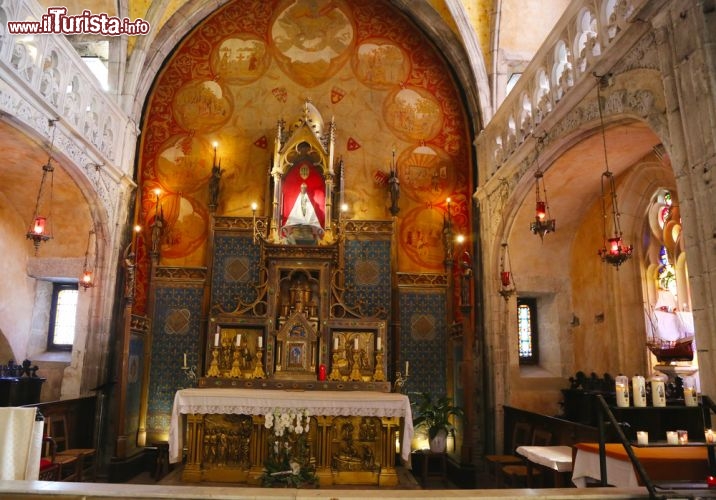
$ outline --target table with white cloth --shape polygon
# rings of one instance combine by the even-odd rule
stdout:
[[[410,401],[404,394],[363,391],[312,391],[215,388],[182,389],[176,393],[172,412],[169,439],[170,462],[175,463],[181,460],[185,437],[187,454],[182,479],[189,482],[209,481],[258,483],[263,471],[267,448],[267,433],[272,432],[265,427],[265,415],[292,411],[305,410],[311,415],[311,448],[314,454],[317,475],[320,485],[341,484],[376,484],[393,487],[399,483],[395,468],[396,436],[400,433],[401,457],[409,461],[413,429]],[[217,452],[223,439],[242,434],[249,435],[245,455]],[[356,450],[362,459],[352,462],[344,460],[348,450]],[[234,448],[230,441],[223,449],[230,450]]]
[[[39,476],[43,427],[43,421],[36,421],[37,408],[7,407],[0,407],[0,480],[37,480]]]
[[[520,446],[516,449],[516,453],[524,457],[527,461],[530,470],[534,466],[553,472],[554,486],[560,488],[564,486],[564,475],[572,471],[572,448],[569,446]],[[528,471],[528,482],[531,478],[531,470]]]
[[[639,460],[644,470],[652,481],[694,481],[703,482],[709,474],[707,447],[703,446],[653,446],[631,448]],[[643,486],[622,443],[605,443],[605,455],[607,484],[626,488]],[[601,480],[599,443],[576,443],[572,477],[572,482],[578,487],[585,487],[588,479]]]

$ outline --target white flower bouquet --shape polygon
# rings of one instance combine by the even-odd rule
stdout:
[[[298,487],[308,485],[314,486],[318,484],[315,474],[315,467],[311,461],[310,450],[307,437],[310,430],[310,415],[308,410],[275,410],[265,415],[265,428],[271,432],[267,432],[268,450],[262,482],[263,486],[291,486]]]

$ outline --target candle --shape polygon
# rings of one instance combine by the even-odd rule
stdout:
[[[409,361],[406,361],[405,364],[405,376],[408,377],[409,373]]]
[[[669,444],[673,445],[678,444],[678,436],[676,431],[667,431],[666,434],[667,444]]]
[[[262,342],[263,340],[261,336],[259,336],[258,339],[258,348],[261,349],[262,347],[263,342]]]
[[[338,337],[334,337],[333,342],[333,347],[334,351],[338,350],[339,345],[339,341]]]
[[[712,443],[716,442],[716,434],[713,430],[709,428],[710,429],[705,429],[705,441],[708,443]]]
[[[678,430],[677,432],[677,436],[678,444],[683,445],[688,443],[688,432],[685,430]]]
[[[281,361],[281,346],[280,342],[277,346],[276,353],[277,351],[276,358],[276,364],[279,365],[280,365]]]
[[[380,351],[382,346],[381,344],[381,340],[382,340],[379,336],[377,339],[377,350]]]
[[[629,401],[628,378],[625,376],[621,375],[616,377],[615,382],[616,397],[617,407],[629,407]]]
[[[220,336],[219,332],[217,330],[217,333],[215,333],[214,340],[214,347],[218,347],[219,346],[219,342]]]
[[[648,443],[648,432],[646,431],[637,431],[637,443],[640,445],[647,445]]]
[[[239,347],[240,347],[241,343],[241,334],[239,333],[236,338],[236,346]]]
[[[357,337],[355,337],[354,340],[354,350],[358,350],[359,346],[359,342]]]
[[[695,391],[694,388],[684,387],[684,397],[685,405],[688,406],[697,406],[698,404]]]
[[[188,353],[184,352],[183,357],[183,367],[187,368],[187,354]]]
[[[654,407],[666,407],[665,389],[665,385],[663,380],[657,379],[652,379],[651,383],[652,403]]]
[[[634,406],[637,407],[646,407],[646,393],[645,380],[643,376],[637,376],[632,377],[632,387]]]

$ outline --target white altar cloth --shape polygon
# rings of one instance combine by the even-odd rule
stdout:
[[[403,418],[403,432],[401,446],[401,457],[408,462],[410,457],[412,436],[414,432],[409,398],[404,394],[363,391],[308,391],[218,388],[192,389],[177,390],[174,401],[169,434],[169,452],[171,464],[180,461],[183,447],[183,429],[182,414],[226,414],[265,415],[277,409],[307,409],[311,415],[336,416],[354,416],[399,417]]]

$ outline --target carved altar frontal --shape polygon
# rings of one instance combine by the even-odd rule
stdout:
[[[265,416],[299,411],[308,416],[306,438],[311,462],[320,485],[343,484],[371,484],[394,487],[399,483],[395,468],[396,437],[401,436],[401,457],[408,459],[413,431],[410,404],[406,396],[392,393],[384,394],[365,392],[318,392],[230,389],[188,389],[177,392],[174,403],[170,436],[170,461],[179,461],[181,449],[186,445],[187,455],[182,479],[188,482],[214,481],[259,484],[264,473],[272,432]]]

